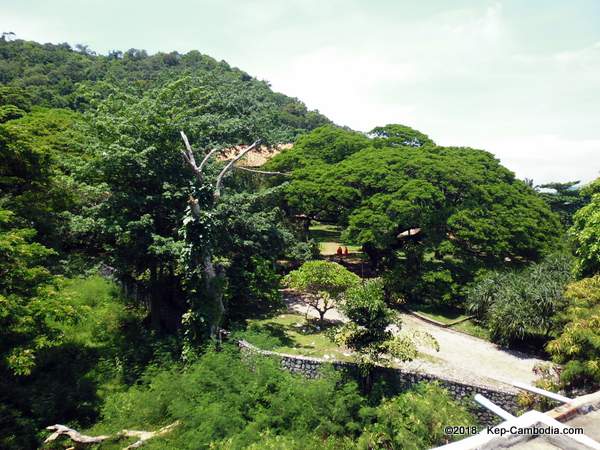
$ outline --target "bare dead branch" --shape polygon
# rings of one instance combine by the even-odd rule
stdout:
[[[154,432],[142,431],[128,430],[124,430],[118,435],[125,437],[135,437],[139,439],[132,444],[124,448],[124,450],[129,450],[141,447],[146,441],[155,437],[164,435],[171,432],[172,430],[180,424],[180,422],[176,421]]]
[[[235,169],[238,169],[250,172],[268,175],[281,175],[288,176],[292,174],[288,172],[285,173],[283,172],[271,171],[265,171],[254,169],[249,168],[241,166],[234,166]]]
[[[90,436],[84,435],[75,430],[60,424],[50,426],[46,427],[47,430],[54,431],[51,435],[46,438],[44,442],[45,443],[53,442],[61,436],[65,435],[69,437],[74,443],[79,444],[88,445],[102,442],[112,438],[108,435],[103,435],[94,437]]]
[[[183,131],[179,131],[184,142],[185,150],[181,151],[183,157],[193,171],[200,183],[204,182],[203,181],[203,169],[207,162],[208,162],[212,155],[221,150],[222,149],[216,148],[209,151],[204,157],[201,162],[199,166],[196,163],[191,146],[188,139],[186,135]]]
[[[233,165],[250,151],[256,147],[259,144],[260,140],[256,140],[253,144],[249,146],[245,149],[238,155],[229,162],[222,170],[219,174],[215,185],[214,196],[215,200],[219,200],[221,193],[222,178],[232,169]]]
[[[185,161],[191,168],[199,182],[202,183],[203,181],[203,175],[199,167],[197,166],[191,146],[187,137],[183,131],[180,131],[181,136],[185,146],[185,150],[182,150],[181,153]]]
[[[218,148],[214,148],[205,156],[201,162],[200,167],[199,165],[199,170],[202,171],[204,166],[208,161],[212,155],[216,152],[222,150]]]
[[[141,447],[150,439],[167,434],[181,423],[177,421],[153,432],[132,430],[123,430],[115,435],[88,436],[82,434],[75,430],[60,424],[53,425],[46,428],[47,430],[54,431],[51,435],[47,437],[44,443],[49,443],[55,441],[62,436],[67,436],[76,445],[72,448],[80,448],[110,440],[120,440],[124,438],[136,438],[139,440],[124,448],[124,450],[129,450]]]

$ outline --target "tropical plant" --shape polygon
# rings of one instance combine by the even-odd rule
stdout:
[[[397,397],[385,400],[377,408],[374,423],[368,426],[356,444],[359,449],[399,449],[416,450],[435,447],[453,439],[445,430],[445,425],[449,423],[467,427],[472,426],[475,422],[470,413],[463,407],[456,404],[444,389],[433,383],[423,383],[418,385],[410,391]]]
[[[565,293],[569,306],[560,317],[564,327],[558,337],[548,344],[547,349],[555,363],[562,364],[561,380],[563,387],[593,390],[600,386],[600,274],[593,277],[586,278],[570,284]]]
[[[409,335],[401,332],[401,321],[395,311],[388,307],[384,299],[383,281],[379,279],[370,279],[349,289],[339,307],[348,320],[336,330],[334,338],[337,343],[353,351],[356,360],[362,372],[365,390],[369,391],[373,385],[372,372],[377,365],[389,366],[398,361],[409,361],[417,357],[417,348],[413,339],[417,334]],[[420,334],[419,338],[438,349],[437,343],[430,335]]]
[[[573,226],[569,229],[570,233],[573,238],[575,246],[576,263],[575,270],[577,275],[581,277],[592,276],[600,271],[600,188],[594,191],[591,187],[587,192],[591,192],[591,199],[590,203],[578,210],[573,217]],[[598,180],[595,185],[600,186]]]
[[[471,287],[466,305],[468,311],[473,313],[488,327],[492,340],[507,345],[525,341],[530,338],[541,338],[546,341],[557,331],[560,323],[558,314],[568,306],[563,294],[565,288],[571,277],[571,258],[566,255],[558,254],[548,257],[540,263],[532,264],[521,271],[493,272],[485,276]]]

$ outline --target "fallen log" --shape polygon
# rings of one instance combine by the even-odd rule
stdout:
[[[164,435],[172,431],[181,422],[177,421],[155,431],[123,430],[114,435],[87,436],[71,428],[58,424],[46,427],[46,429],[54,432],[44,440],[45,444],[55,441],[62,436],[66,436],[73,442],[74,446],[68,449],[81,449],[93,444],[97,444],[106,441],[112,440],[117,441],[126,438],[135,438],[139,439],[122,450],[129,450],[138,448],[144,445],[148,440],[158,436]]]

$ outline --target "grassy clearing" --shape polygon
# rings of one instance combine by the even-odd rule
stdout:
[[[318,243],[321,254],[325,256],[335,255],[339,246],[348,247],[349,253],[352,254],[357,254],[361,253],[361,246],[351,245],[342,241],[341,238],[342,227],[335,225],[321,223],[317,222],[309,228],[309,238]]]
[[[480,325],[476,322],[470,318],[470,320],[456,324],[450,328],[485,340],[490,340],[489,331],[485,328]]]
[[[285,313],[268,319],[254,320],[250,321],[247,330],[239,335],[260,348],[284,353],[315,357],[325,357],[340,360],[351,360],[349,352],[337,346],[326,334],[326,330],[319,328],[315,321],[305,319],[303,315],[289,313]]]
[[[410,305],[410,309],[434,320],[444,324],[450,324],[459,320],[465,319],[470,316],[455,308],[444,307],[433,305],[420,304],[422,305]],[[487,340],[489,340],[489,334],[488,330],[481,326],[474,319],[470,319],[451,326],[449,328],[477,337]]]
[[[458,309],[433,305],[421,304],[419,305],[408,305],[409,309],[444,324],[448,324],[467,318],[468,316]]]
[[[237,335],[260,348],[288,354],[332,359],[343,361],[352,361],[352,356],[349,351],[338,346],[328,338],[326,330],[319,330],[314,320],[307,321],[302,314],[285,313],[268,319],[254,320],[250,322],[247,330]],[[427,361],[435,364],[441,360],[433,355],[419,352],[417,359]]]

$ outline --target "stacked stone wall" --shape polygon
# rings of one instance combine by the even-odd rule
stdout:
[[[376,371],[376,375],[381,376],[401,390],[405,390],[421,382],[437,382],[448,391],[454,399],[465,404],[478,419],[481,425],[496,425],[502,421],[499,417],[477,404],[473,399],[476,394],[481,394],[502,408],[514,414],[518,413],[519,407],[517,401],[518,391],[511,386],[487,386],[483,384],[478,385],[449,378],[445,378],[423,372],[411,371],[395,368],[379,367]],[[325,366],[329,365],[338,370],[344,371],[355,377],[359,374],[358,368],[354,363],[337,361],[328,361],[323,359],[277,353],[260,349],[245,341],[240,340],[237,345],[244,351],[251,352],[278,358],[282,368],[290,372],[302,375],[308,378],[315,378],[319,376]]]

